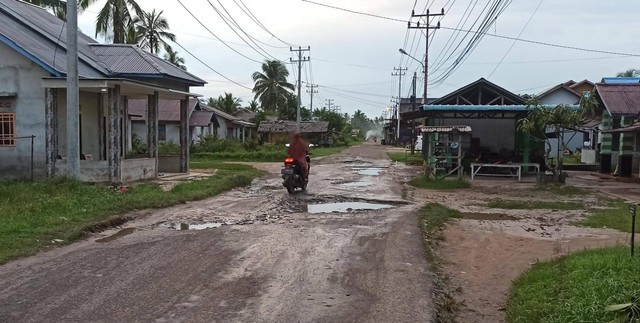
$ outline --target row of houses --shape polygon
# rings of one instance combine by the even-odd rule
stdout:
[[[250,140],[259,134],[259,126],[251,122],[256,113],[241,108],[235,116],[200,102],[200,94],[192,92],[192,88],[205,86],[206,81],[134,45],[116,44],[101,44],[82,33],[78,34],[79,116],[78,121],[67,118],[67,91],[66,72],[67,50],[66,24],[42,8],[17,0],[0,0],[0,55],[3,59],[0,65],[0,179],[31,177],[35,179],[67,175],[67,161],[72,158],[80,162],[80,181],[118,183],[157,178],[161,172],[189,172],[189,147],[205,135],[216,134],[219,138],[243,141]],[[180,145],[180,154],[172,156],[159,155],[161,144],[170,142]],[[79,144],[80,156],[67,156],[67,142]],[[132,152],[134,140],[147,146],[143,154]],[[78,122],[79,133],[68,133],[67,122]],[[304,129],[319,128],[315,125],[306,125]],[[268,129],[271,122],[266,122],[263,128]]]
[[[547,149],[545,145],[518,130],[518,121],[528,114],[527,96],[515,94],[481,77],[481,79],[454,91],[442,97],[428,100],[428,104],[416,106],[403,99],[400,109],[401,138],[415,138],[416,120],[426,120],[427,125],[449,127],[462,125],[469,126],[473,130],[469,136],[465,136],[461,145],[467,160],[476,160],[483,159],[490,162],[529,162],[534,159],[538,162],[545,162],[541,158]],[[590,120],[586,120],[580,129],[564,129],[561,135],[566,146],[559,149],[559,154],[569,151],[581,151],[585,163],[597,165],[601,173],[629,177],[640,172],[640,124],[638,120],[640,113],[640,78],[613,78],[605,77],[595,84],[587,80],[564,82],[535,95],[542,105],[552,107],[562,104],[578,108],[581,101],[588,95],[595,95],[602,114]],[[554,134],[546,133],[552,147],[559,146]],[[558,157],[558,148],[547,151],[549,157]],[[398,120],[388,120],[387,128],[394,128]]]

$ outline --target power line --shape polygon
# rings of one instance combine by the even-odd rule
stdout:
[[[232,83],[242,87],[249,90],[253,90],[253,89],[239,83],[229,78],[223,74],[219,72],[207,64],[188,50],[179,43],[176,41],[174,43],[202,64],[211,70],[215,73]]]
[[[246,14],[259,26],[265,31],[276,39],[285,44],[289,46],[294,46],[294,45],[283,40],[278,37],[270,31],[267,27],[262,24],[259,20],[242,0],[239,0],[242,5],[241,7],[236,1],[237,0],[233,0],[240,9]],[[287,47],[276,47],[279,48],[289,48]],[[243,10],[242,6],[245,6]]]
[[[519,39],[535,15],[542,4],[544,0],[540,0],[539,4],[537,6],[520,32],[517,37]],[[499,67],[515,45],[517,41],[515,39],[513,42],[498,64],[497,64],[487,78],[490,78],[495,72]]]
[[[181,0],[177,0],[178,3],[205,29],[218,40],[224,44],[227,47],[241,56],[247,59],[257,63],[261,64],[261,62],[257,60],[251,58],[243,54],[232,47],[226,43],[221,39],[201,22],[182,2]]]

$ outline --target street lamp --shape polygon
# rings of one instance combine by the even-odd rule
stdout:
[[[413,59],[419,63],[423,68],[423,70],[425,75],[425,79],[426,81],[426,76],[427,70],[426,70],[424,62],[423,62],[419,60],[407,53],[404,49],[400,48],[399,51],[400,53],[409,57]],[[422,104],[426,104],[426,98],[423,94]],[[425,82],[425,86],[426,88],[426,84]],[[426,94],[426,91],[425,92]]]

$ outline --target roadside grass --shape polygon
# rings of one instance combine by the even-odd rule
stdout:
[[[440,270],[441,260],[438,256],[436,251],[439,242],[444,239],[442,232],[447,222],[453,218],[461,218],[462,214],[458,211],[444,206],[438,203],[429,203],[422,207],[419,212],[419,222],[423,238],[423,244],[426,257],[431,266],[436,278],[434,282],[435,286],[437,322],[454,322],[455,314],[458,305],[456,301],[452,296],[453,292],[448,284],[448,279],[444,273]]]
[[[637,271],[640,266],[640,257],[630,257],[629,250],[626,246],[596,250],[582,251],[548,262],[538,263],[514,281],[506,313],[508,321],[513,323],[520,322],[608,322],[615,319],[616,315],[605,310],[605,306],[631,302],[633,297],[640,297],[640,276]]]
[[[447,179],[437,180],[423,176],[418,177],[414,178],[408,184],[417,188],[429,189],[438,190],[451,190],[469,188],[472,186],[467,180],[463,179]]]
[[[422,155],[421,153],[416,151],[416,153],[412,155],[410,153],[402,152],[389,152],[387,153],[389,157],[392,161],[405,163],[408,165],[422,165],[424,160]]]
[[[576,222],[574,224],[582,226],[598,228],[610,228],[629,233],[631,232],[632,224],[632,218],[629,209],[629,205],[626,203],[618,201],[619,202],[610,202],[611,208],[599,209],[595,210],[591,215],[586,218]],[[640,233],[640,211],[639,209],[636,221],[636,233]]]
[[[247,162],[281,162],[287,155],[287,148],[283,145],[282,147],[278,146],[265,146],[257,150],[251,151],[243,150],[239,150],[212,152],[192,153],[192,159],[200,161],[205,160],[223,162],[225,161],[230,162],[238,161]],[[321,147],[311,148],[310,150],[312,158],[326,156],[338,153],[354,145],[345,145],[347,146]]]
[[[530,209],[528,210],[537,209],[564,210],[573,210],[584,209],[586,206],[582,203],[576,202],[554,201],[547,201],[525,200],[508,200],[496,199],[488,202],[487,205],[489,208],[510,209]]]
[[[0,265],[14,259],[30,255],[54,245],[53,239],[62,240],[62,245],[78,239],[89,232],[124,223],[128,220],[123,214],[131,211],[152,208],[160,208],[213,196],[233,188],[248,185],[252,180],[264,173],[249,166],[210,163],[205,167],[220,169],[215,175],[205,179],[178,184],[169,192],[163,192],[157,184],[147,183],[131,186],[127,193],[119,193],[107,186],[83,184],[77,181],[61,178],[37,183],[19,182],[0,182]]]

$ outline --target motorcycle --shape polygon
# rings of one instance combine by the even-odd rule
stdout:
[[[281,171],[283,181],[283,185],[287,190],[289,194],[295,194],[296,189],[305,190],[309,179],[305,179],[303,169],[298,161],[291,157],[286,157],[284,160],[284,165]],[[310,168],[310,161],[309,152],[307,151],[306,159],[307,163],[307,174],[309,174]],[[311,148],[314,145],[310,145]]]

